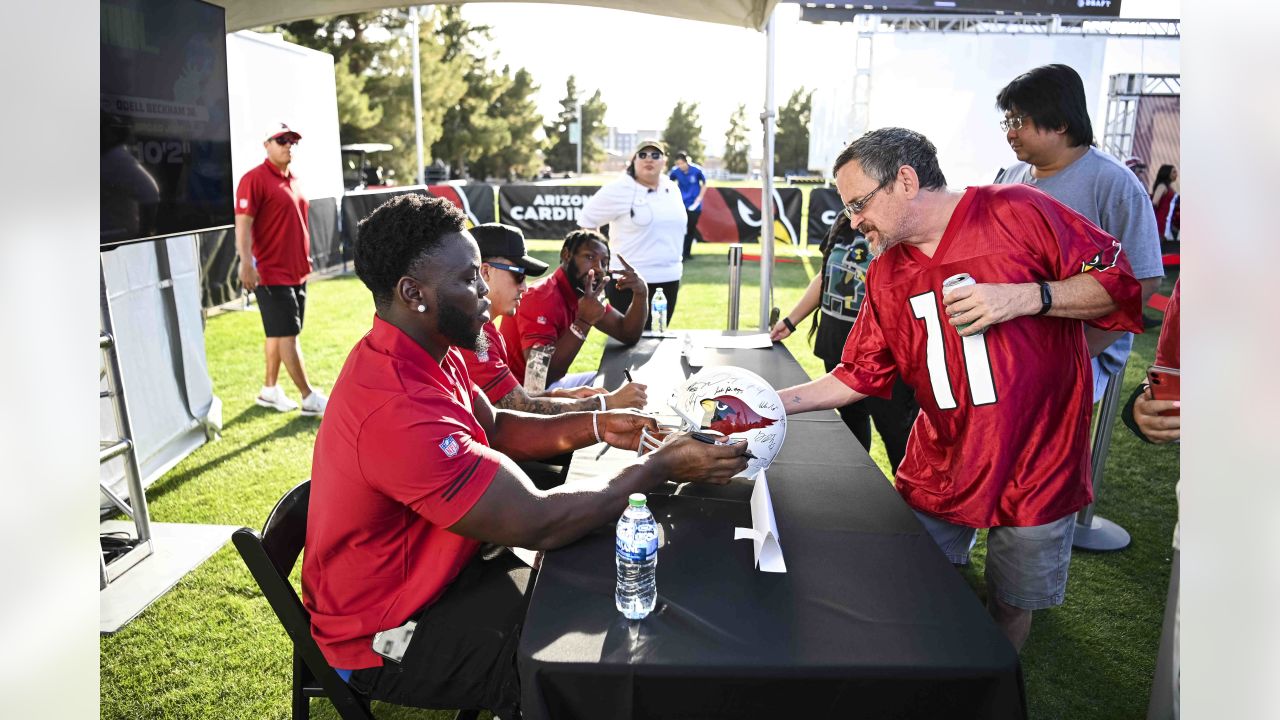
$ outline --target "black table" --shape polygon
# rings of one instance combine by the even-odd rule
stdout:
[[[831,411],[793,416],[782,451],[767,473],[788,573],[776,574],[754,570],[751,542],[732,540],[734,527],[750,527],[750,482],[736,481],[723,488],[683,485],[671,495],[651,494],[650,505],[662,526],[666,543],[658,556],[658,606],[643,622],[626,621],[614,607],[613,527],[604,527],[566,548],[546,554],[533,592],[518,655],[525,718],[742,718],[1026,717],[1019,659],[960,575],[952,568],[871,459]],[[732,364],[755,371],[779,388],[807,379],[803,371],[782,345],[769,350],[708,350],[709,364]],[[606,387],[618,386],[624,366],[638,366],[659,342],[649,339],[632,349],[608,346],[601,365]]]

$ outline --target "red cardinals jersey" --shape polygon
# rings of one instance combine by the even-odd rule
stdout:
[[[972,527],[1040,525],[1060,518],[1091,502],[1089,427],[1091,408],[1091,370],[1081,321],[1039,316],[1022,317],[992,326],[984,334],[963,339],[948,322],[942,301],[942,281],[958,273],[968,273],[979,283],[1024,283],[1065,279],[1084,272],[1097,279],[1120,307],[1115,312],[1088,322],[1103,329],[1142,332],[1140,287],[1118,242],[1081,216],[1040,191],[1024,184],[969,188],[955,209],[932,259],[908,244],[893,246],[870,265],[865,300],[845,346],[836,377],[861,394],[889,397],[896,373],[915,389],[920,409],[895,486],[910,506],[948,521]]]

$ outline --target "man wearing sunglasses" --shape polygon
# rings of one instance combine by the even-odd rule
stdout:
[[[1120,242],[1141,285],[1143,305],[1159,287],[1164,274],[1159,237],[1149,197],[1139,178],[1117,159],[1096,148],[1082,80],[1073,68],[1059,63],[1036,68],[1012,80],[997,96],[997,107],[1005,113],[1000,126],[1018,161],[1003,173],[998,182],[1032,185],[1079,213]],[[1096,403],[1102,397],[1109,376],[1123,369],[1133,343],[1131,333],[1085,328],[1093,372],[1093,398]]]
[[[255,292],[265,333],[265,371],[263,387],[256,399],[257,405],[285,412],[299,409],[299,404],[288,397],[277,382],[282,363],[300,395],[302,415],[323,416],[328,398],[309,382],[298,337],[302,329],[306,303],[306,281],[311,269],[309,250],[308,205],[290,168],[293,148],[303,137],[284,123],[273,123],[266,132],[263,144],[267,154],[266,160],[243,176],[237,188],[235,211],[236,248],[240,258],[239,277],[245,290]]]
[[[587,387],[552,389],[535,396],[526,391],[509,366],[508,349],[504,338],[495,325],[498,317],[514,317],[528,288],[526,277],[538,277],[547,271],[548,265],[527,254],[524,237],[518,228],[498,223],[486,223],[472,228],[470,232],[479,246],[481,257],[481,275],[489,287],[490,313],[492,320],[484,325],[483,331],[488,339],[488,348],[483,352],[460,349],[472,380],[496,407],[545,415],[632,407],[641,409],[646,402],[645,385],[630,383],[609,394],[603,388]]]

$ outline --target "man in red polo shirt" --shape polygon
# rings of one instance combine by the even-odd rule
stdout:
[[[481,543],[545,550],[560,547],[618,518],[632,493],[649,491],[668,480],[724,483],[746,467],[745,444],[709,445],[681,435],[613,476],[545,491],[536,489],[514,460],[551,456],[599,442],[636,449],[642,428],[657,429],[655,420],[630,410],[536,415],[494,409],[472,381],[456,348],[483,349],[490,305],[478,247],[464,228],[465,216],[446,200],[410,194],[388,200],[360,224],[354,269],[375,298],[374,328],[353,347],[335,384],[328,410],[316,437],[302,578],[303,600],[311,616],[312,633],[327,660],[359,692],[372,699],[418,707],[487,708],[505,720],[515,716],[520,691],[515,656],[531,571],[506,551],[482,552]],[[375,641],[376,633],[411,636],[402,653]]]
[[[505,340],[492,321],[483,326],[488,342],[487,351],[479,353],[461,349],[470,377],[496,407],[540,414],[557,414],[563,412],[615,409],[628,407],[643,408],[647,399],[644,384],[628,383],[612,393],[596,387],[559,388],[538,393],[528,392],[516,379],[510,368]],[[477,243],[481,254],[481,274],[490,289],[491,318],[514,316],[528,288],[525,282],[526,276],[539,276],[548,269],[548,265],[527,254],[523,234],[518,228],[498,223],[487,223],[471,228],[470,233]]]
[[[503,320],[501,331],[512,351],[510,358],[511,369],[519,382],[526,383],[525,371],[531,352],[535,347],[554,346],[546,378],[547,388],[570,388],[588,384],[594,377],[594,371],[565,376],[592,327],[597,327],[610,336],[628,345],[638,342],[648,316],[647,287],[643,278],[620,256],[625,270],[617,274],[616,288],[632,291],[634,300],[625,315],[601,302],[600,295],[609,279],[610,250],[607,238],[595,230],[578,229],[567,234],[560,253],[561,265],[551,276],[532,287],[514,316]]]
[[[305,314],[307,276],[311,270],[309,251],[308,205],[289,166],[292,159],[292,149],[302,137],[282,122],[270,127],[265,135],[266,160],[242,177],[236,191],[235,224],[236,247],[240,258],[239,275],[244,289],[255,292],[266,336],[264,385],[256,400],[257,405],[287,412],[300,407],[276,384],[282,362],[302,398],[302,415],[321,416],[325,412],[327,397],[309,383],[298,338]]]

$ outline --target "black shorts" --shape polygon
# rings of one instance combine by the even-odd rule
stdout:
[[[505,719],[514,715],[513,710],[518,706],[520,685],[516,667],[516,653],[534,571],[508,551],[494,547],[491,552],[478,554],[436,601],[413,616],[418,623],[401,663],[384,660],[384,666],[353,671],[349,685],[371,699],[412,707],[439,709],[486,709]]]
[[[306,283],[295,286],[280,285],[276,286],[257,286],[254,291],[257,301],[266,337],[291,337],[299,335],[302,329],[305,314],[306,294]]]

